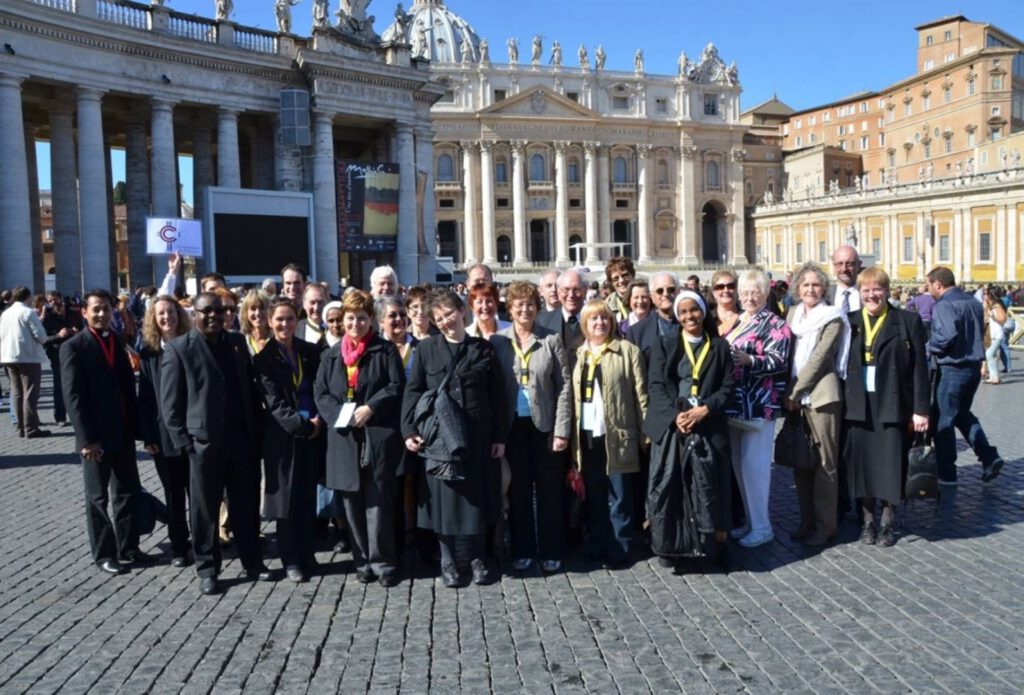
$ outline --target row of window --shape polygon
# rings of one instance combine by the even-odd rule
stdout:
[[[977,236],[977,263],[994,263],[993,255],[992,234],[988,232],[980,232]],[[915,239],[911,236],[902,236],[901,263],[905,265],[916,264],[918,259]],[[942,234],[937,237],[937,263],[952,263],[951,248],[951,238],[949,234]],[[828,262],[829,258],[827,246],[825,241],[819,241],[817,251],[817,262],[824,264]],[[872,239],[872,254],[877,262],[882,260],[882,240],[876,237]],[[797,241],[795,245],[795,264],[805,263],[804,252],[804,245],[802,241]],[[774,264],[782,263],[783,255],[782,243],[775,242]]]
[[[535,153],[529,157],[528,180],[532,182],[550,181],[548,164],[544,155]],[[439,182],[457,182],[455,158],[446,152],[438,155],[436,178]],[[627,158],[618,155],[612,161],[612,175],[613,183],[621,184],[632,183]],[[668,160],[658,159],[656,163],[656,183],[660,185],[668,185],[672,183]],[[498,183],[509,183],[509,170],[507,161],[499,156],[494,164],[494,180]],[[581,166],[578,158],[570,157],[567,162],[567,179],[570,184],[577,184],[581,182]],[[712,161],[708,165],[714,165],[714,179],[718,182],[718,164]]]

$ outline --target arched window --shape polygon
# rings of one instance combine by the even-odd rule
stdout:
[[[657,183],[660,185],[667,185],[670,183],[668,162],[664,159],[659,159],[657,162]]]
[[[544,157],[540,154],[533,154],[530,159],[530,172],[529,181],[546,181],[546,169]]]
[[[621,156],[616,156],[613,162],[613,183],[628,183],[628,173],[627,164],[625,158]]]
[[[438,169],[437,174],[437,181],[455,181],[455,175],[454,160],[452,156],[448,154],[442,154],[438,157],[437,164]]]
[[[717,161],[708,161],[706,168],[706,176],[707,186],[716,188],[720,186],[719,167]]]

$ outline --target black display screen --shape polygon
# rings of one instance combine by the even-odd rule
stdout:
[[[226,213],[214,213],[214,241],[216,270],[227,276],[259,276],[266,277],[278,275],[282,267],[289,263],[296,263],[308,268],[310,264],[309,221],[304,217],[259,215]]]

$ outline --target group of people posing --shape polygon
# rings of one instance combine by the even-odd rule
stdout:
[[[957,288],[951,271],[937,267],[927,278],[935,298],[929,339],[919,316],[889,303],[889,277],[878,267],[861,270],[855,249],[843,246],[833,257],[836,281],[815,264],[804,265],[793,275],[793,303],[784,319],[771,306],[770,279],[759,270],[717,270],[706,294],[665,272],[640,281],[629,258],[614,258],[605,269],[614,293],[587,301],[587,285],[578,271],[551,271],[536,284],[517,280],[500,291],[484,265],[469,270],[467,298],[450,289],[402,288],[390,267],[376,269],[370,293],[351,289],[335,302],[296,265],[283,269],[281,297],[253,289],[240,301],[213,275],[186,307],[168,293],[150,299],[142,324],[138,385],[122,338],[111,327],[113,300],[102,290],[86,293],[82,310],[86,327],[59,348],[63,396],[83,462],[89,535],[95,562],[111,576],[155,559],[139,550],[134,514],[139,488],[135,441],[153,456],[167,499],[172,565],[195,564],[203,594],[218,593],[221,567],[220,508],[224,499],[240,561],[249,578],[272,581],[282,574],[264,565],[259,517],[276,521],[276,547],[285,576],[301,583],[317,570],[314,541],[317,517],[344,517],[358,581],[393,586],[399,581],[401,535],[415,526],[434,534],[444,586],[489,582],[499,568],[506,537],[514,571],[560,572],[575,527],[580,528],[587,558],[613,568],[625,565],[645,543],[666,567],[726,557],[729,537],[748,549],[774,540],[769,511],[773,441],[778,417],[799,417],[819,444],[820,466],[795,472],[801,522],[790,535],[812,547],[831,543],[846,507],[859,504],[864,544],[894,544],[893,506],[902,498],[907,454],[915,433],[934,433],[941,479],[956,481],[955,427],[965,433],[991,481],[1004,464],[969,409],[980,379],[982,306]]]

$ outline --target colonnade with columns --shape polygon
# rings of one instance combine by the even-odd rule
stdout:
[[[312,147],[304,148],[283,144],[276,134],[277,113],[257,114],[238,107],[188,104],[161,96],[126,98],[86,86],[68,86],[49,90],[33,89],[29,107],[26,97],[27,76],[0,72],[0,210],[0,287],[25,285],[39,292],[45,287],[34,146],[36,138],[49,139],[52,198],[53,260],[57,289],[68,295],[95,287],[117,288],[110,152],[113,139],[125,149],[127,240],[127,268],[131,287],[157,282],[152,257],[146,254],[145,221],[147,216],[179,217],[178,153],[192,152],[195,218],[202,219],[206,187],[241,188],[244,183],[254,188],[313,192],[315,248],[319,278],[336,286],[339,276],[335,163],[335,138],[344,137],[343,124],[335,129],[337,114],[323,108],[312,113]],[[428,163],[432,159],[431,132],[417,132],[415,123],[381,123],[380,142],[373,155],[400,164],[399,248],[396,261],[401,277],[418,278],[416,171],[417,148]],[[259,125],[247,129],[248,167],[244,176],[238,119],[259,114]],[[197,258],[197,270],[205,266]]]
[[[693,265],[700,256],[701,206],[712,199],[725,213],[720,223],[727,225],[728,259],[746,263],[742,217],[733,213],[740,184],[731,170],[724,177],[728,183],[708,193],[704,188],[700,152],[696,146],[660,146],[644,143],[627,145],[589,140],[506,140],[474,139],[457,142],[462,174],[445,181],[438,175],[437,198],[451,197],[455,185],[461,193],[461,252],[464,264],[511,262],[512,266],[539,261],[530,255],[529,220],[542,216],[553,221],[553,264],[567,266],[573,262],[570,253],[570,216],[577,226],[582,216],[585,254],[579,261],[590,266],[609,254],[595,245],[611,242],[611,230],[616,219],[635,221],[634,248],[628,251],[639,263],[664,262]],[[511,197],[511,259],[498,258],[499,218],[509,216],[505,208],[497,206],[497,198]],[[553,166],[541,182],[529,175],[531,150],[539,147],[552,154]],[[660,215],[673,223],[672,252],[656,246],[657,219]],[[625,181],[613,176],[612,163],[620,154],[629,159]],[[510,155],[504,181],[496,181],[496,157]],[[547,196],[554,205],[541,211],[530,207],[530,196]],[[435,143],[437,156],[455,152],[456,143]],[[578,162],[577,178],[570,182],[568,174],[570,157]],[[629,199],[628,207],[617,207],[615,199]],[[569,199],[580,199],[571,209]]]

